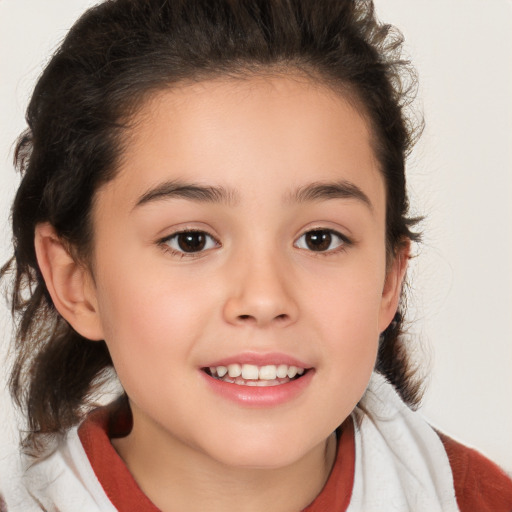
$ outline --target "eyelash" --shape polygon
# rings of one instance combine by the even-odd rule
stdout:
[[[158,245],[162,247],[165,251],[181,258],[195,258],[200,257],[203,253],[222,245],[217,239],[205,231],[192,229],[187,229],[176,232],[158,241]],[[352,241],[344,235],[332,229],[324,228],[318,228],[314,229],[310,229],[302,234],[294,243],[294,247],[310,252],[316,255],[327,256],[335,254],[346,250],[348,246],[354,245]],[[308,235],[317,234],[328,235],[332,238],[329,241],[329,246],[331,245],[333,237],[338,239],[338,245],[332,249],[321,250],[317,251],[307,247],[299,247],[299,241]],[[198,234],[203,235],[205,239],[204,246],[196,251],[188,251],[178,248],[174,248],[169,244],[174,241],[178,241],[180,236],[189,234]]]

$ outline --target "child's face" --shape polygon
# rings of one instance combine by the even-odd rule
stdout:
[[[117,373],[131,401],[134,417],[134,438],[157,451],[173,446],[234,466],[273,467],[288,465],[321,446],[330,433],[346,418],[363,395],[375,362],[379,335],[393,319],[404,266],[396,262],[387,274],[385,242],[385,186],[370,144],[368,125],[350,104],[330,90],[292,77],[205,82],[159,93],[142,109],[132,130],[118,176],[98,192],[94,213],[95,244],[93,297],[99,327],[108,345]],[[291,383],[282,378],[277,386],[262,387],[220,382],[203,370],[235,363],[269,367],[270,377],[280,364],[306,368],[304,375]]]

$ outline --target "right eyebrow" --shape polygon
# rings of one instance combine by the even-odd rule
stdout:
[[[208,186],[180,181],[171,180],[156,185],[148,190],[139,197],[134,207],[134,209],[145,204],[152,202],[177,198],[188,199],[193,201],[215,203],[234,204],[238,202],[238,193],[233,189],[228,189],[221,187]]]

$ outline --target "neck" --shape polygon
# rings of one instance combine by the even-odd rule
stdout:
[[[112,441],[115,448],[123,459],[140,488],[162,512],[185,510],[192,512],[208,510],[214,512],[235,509],[239,512],[253,512],[270,509],[275,512],[295,512],[308,506],[321,491],[327,480],[336,456],[336,438],[334,433],[295,462],[284,467],[274,468],[244,468],[228,466],[182,443],[176,441],[168,435],[142,435],[135,422],[130,435]]]

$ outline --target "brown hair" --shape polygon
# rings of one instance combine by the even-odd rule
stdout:
[[[13,273],[12,310],[17,321],[16,358],[10,381],[11,394],[27,414],[29,433],[25,446],[35,448],[38,435],[61,432],[80,421],[91,393],[113,365],[105,343],[89,341],[76,333],[56,311],[40,272],[34,250],[34,228],[39,222],[51,222],[61,239],[86,261],[92,244],[91,207],[94,194],[100,186],[115,176],[117,161],[122,153],[123,133],[133,113],[149,93],[189,80],[203,80],[211,77],[282,70],[300,71],[318,81],[351,93],[369,121],[374,137],[374,147],[387,187],[386,231],[388,254],[394,254],[404,241],[419,238],[410,228],[416,221],[409,218],[405,179],[405,160],[413,142],[415,131],[405,114],[414,77],[408,63],[400,59],[402,37],[394,28],[377,22],[371,0],[109,0],[87,11],[72,28],[39,79],[27,111],[28,128],[19,139],[14,160],[23,177],[12,208],[14,256],[1,270],[1,276]],[[413,376],[401,331],[402,311],[381,337],[376,370],[386,376],[409,405],[417,403],[419,387]]]

